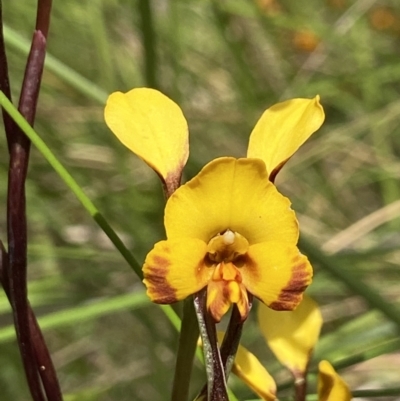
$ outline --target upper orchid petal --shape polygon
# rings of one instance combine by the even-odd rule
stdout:
[[[182,170],[187,160],[189,152],[188,147],[188,129],[187,122],[179,106],[166,96],[157,90],[146,88],[136,88],[126,93],[114,92],[108,98],[105,110],[105,119],[108,126],[122,143],[146,162],[152,168],[157,172],[167,187],[175,189],[179,186]]]
[[[250,137],[247,156],[253,158],[260,158],[265,162],[270,180],[273,181],[276,175],[284,164],[313,133],[320,128],[324,120],[324,112],[322,107],[319,102],[319,95],[312,99],[294,99],[279,103],[271,107],[265,111],[257,123],[252,132]]]
[[[218,233],[228,229],[239,233],[243,236],[252,244],[267,241],[283,242],[296,244],[298,239],[298,225],[294,213],[290,208],[290,203],[288,199],[279,193],[274,185],[268,181],[265,165],[262,161],[254,159],[238,159],[225,157],[214,160],[205,166],[197,176],[187,183],[179,188],[168,201],[165,210],[165,225],[168,238],[178,238],[183,237],[198,238],[207,242]]]

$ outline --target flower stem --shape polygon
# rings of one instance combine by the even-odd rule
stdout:
[[[171,400],[173,401],[177,400],[184,401],[188,400],[190,380],[194,354],[196,349],[198,336],[199,336],[199,327],[196,319],[196,315],[192,299],[190,297],[184,301],[183,314],[179,342],[174,379]]]
[[[206,300],[207,294],[206,288],[194,295],[194,304],[198,320],[200,333],[203,344],[203,350],[207,375],[207,401],[228,401],[227,389],[224,370],[219,349],[218,347],[215,323],[213,319],[206,309]]]

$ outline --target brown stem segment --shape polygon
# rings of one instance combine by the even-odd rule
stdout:
[[[10,158],[8,182],[7,225],[9,252],[8,264],[5,276],[9,290],[10,300],[12,306],[18,342],[23,363],[31,393],[35,401],[45,400],[36,366],[35,357],[30,334],[27,292],[27,228],[25,194],[25,183],[29,159],[30,141],[16,126],[10,136]],[[19,104],[19,109],[26,119],[32,125],[35,113],[40,81],[44,60],[46,39],[36,30],[33,40],[25,74],[23,86]]]
[[[307,364],[304,370],[305,371],[301,371],[296,369],[292,370],[292,374],[294,378],[295,400],[296,401],[306,401],[307,391],[308,382],[307,381],[307,375],[309,368],[311,357],[312,351],[310,351]]]
[[[41,332],[27,298],[27,227],[25,197],[25,183],[29,161],[30,141],[16,125],[7,114],[3,112],[7,139],[10,156],[7,205],[7,227],[9,250],[8,256],[1,243],[1,282],[12,305],[18,343],[31,394],[35,401],[45,401],[46,398],[50,401],[63,400],[53,365]],[[36,26],[26,67],[19,104],[19,111],[32,126],[34,121],[45,57],[46,43],[50,20],[51,0],[38,0]],[[0,87],[11,101],[11,95],[3,34],[1,24],[0,51]],[[43,387],[46,393],[46,397],[43,392]]]
[[[62,401],[62,397],[54,366],[47,348],[41,331],[33,311],[29,303],[28,304],[29,327],[35,354],[36,364],[44,386],[47,398],[50,401]],[[10,300],[10,292],[8,283],[5,279],[4,272],[7,271],[8,257],[7,253],[2,242],[0,240],[0,282],[9,300]]]
[[[41,31],[42,35],[46,38],[48,37],[48,33],[50,24],[50,17],[52,5],[52,0],[38,0],[37,12],[36,23],[36,30]]]
[[[295,401],[304,401],[306,400],[307,390],[307,381],[306,370],[305,372],[301,372],[295,373],[293,372],[295,380],[294,382],[295,392]]]

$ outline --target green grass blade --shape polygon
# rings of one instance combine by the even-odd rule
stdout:
[[[382,312],[383,314],[400,328],[400,310],[396,307],[388,302],[378,293],[366,283],[361,281],[357,276],[352,273],[351,269],[343,269],[336,263],[335,258],[324,254],[309,242],[303,238],[301,238],[299,244],[304,253],[309,256],[312,261],[320,264],[327,271],[342,282],[353,292],[363,297],[370,306]]]
[[[45,69],[53,73],[79,92],[103,105],[108,97],[108,93],[101,88],[90,81],[48,53],[47,52],[45,62]],[[4,27],[4,36],[6,44],[15,50],[25,55],[28,55],[30,47],[30,42],[22,37],[21,35],[6,25]]]
[[[139,293],[131,293],[125,294],[108,299],[86,305],[76,307],[61,311],[54,312],[38,318],[39,324],[42,330],[53,329],[74,324],[81,322],[86,322],[114,312],[126,309],[131,310],[143,307],[151,303],[144,291]],[[15,339],[15,330],[13,324],[0,329],[0,343]]]

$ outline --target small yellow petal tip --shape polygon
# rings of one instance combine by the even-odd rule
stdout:
[[[329,362],[324,360],[318,364],[319,369],[318,382],[318,401],[349,401],[353,398],[349,388],[347,384],[337,373]]]

